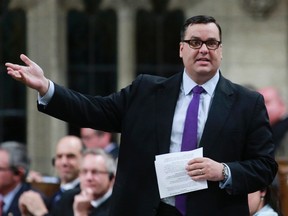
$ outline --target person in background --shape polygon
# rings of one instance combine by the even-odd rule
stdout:
[[[113,185],[116,168],[115,161],[112,157],[99,148],[92,148],[90,149],[86,149],[83,154],[83,158],[81,163],[80,182],[80,188],[76,188],[65,192],[60,200],[52,211],[48,211],[40,197],[35,193],[30,191],[25,193],[20,197],[19,204],[20,208],[22,211],[22,215],[32,215],[36,216],[39,215],[70,216],[108,216]]]
[[[273,132],[273,136],[275,144],[275,154],[277,160],[282,160],[287,161],[288,147],[288,116],[287,107],[283,98],[280,92],[277,88],[272,86],[269,86],[258,89],[259,93],[263,95],[267,109],[271,126]],[[285,175],[286,177],[288,174],[287,169],[283,169],[283,166],[279,168],[279,172],[272,184],[271,190],[276,193],[279,198],[282,197],[285,189],[281,187],[285,186],[280,182],[286,182],[281,180],[281,176]],[[286,205],[285,201],[281,200],[281,206]]]
[[[280,210],[278,197],[274,193],[273,195],[273,191],[270,186],[266,188],[262,189],[255,192],[251,193],[248,194],[248,201],[250,213],[250,216],[280,216],[282,215]]]
[[[273,133],[273,136],[275,144],[275,151],[277,158],[278,156],[282,157],[287,155],[288,151],[288,118],[287,107],[280,93],[276,87],[269,86],[269,87],[260,88],[258,91],[262,94],[265,100],[265,105],[266,105],[269,118]]]
[[[193,216],[204,216],[208,215],[223,216],[238,216],[249,215],[247,194],[261,189],[271,184],[279,168],[274,158],[274,146],[271,129],[262,94],[247,89],[226,79],[220,71],[220,67],[222,59],[222,31],[220,26],[213,17],[202,15],[187,18],[181,31],[181,39],[179,45],[179,56],[183,59],[184,70],[168,78],[143,74],[138,76],[131,84],[120,91],[104,97],[85,95],[60,86],[46,78],[42,69],[25,55],[21,53],[20,57],[26,66],[6,62],[7,74],[39,92],[37,104],[39,111],[81,127],[87,127],[105,131],[121,133],[121,140],[115,181],[111,201],[110,216],[174,216],[178,215]],[[155,156],[170,153],[184,154],[182,146],[193,143],[182,142],[183,137],[195,140],[195,148],[203,147],[203,156],[188,160],[185,164],[179,165],[175,162],[175,167],[181,169],[187,177],[192,179],[191,184],[200,181],[207,181],[208,188],[170,197],[160,197],[155,166]],[[198,116],[192,119],[197,120],[192,135],[184,133],[186,128],[185,119],[191,113],[187,112],[190,102],[200,99]],[[177,202],[183,195],[187,199]],[[192,122],[187,119],[187,125]],[[184,192],[179,188],[178,193]]]
[[[8,216],[12,215],[16,216],[20,215],[20,211],[18,206],[18,202],[20,195],[26,191],[33,189],[30,184],[25,181],[27,173],[29,172],[29,159],[27,153],[26,146],[22,143],[14,141],[8,141],[0,144],[0,201],[4,203],[2,210],[2,216]],[[46,201],[46,199],[42,193],[40,197]],[[34,192],[38,194],[40,192]]]
[[[98,130],[96,130],[89,128],[81,128],[80,131],[80,135],[84,144],[86,148],[93,148],[95,147],[104,149],[106,153],[107,153],[111,154],[114,159],[117,159],[119,150],[119,148],[118,144],[112,141],[112,133]]]
[[[55,169],[60,180],[60,190],[58,191],[51,197],[48,208],[53,210],[54,205],[59,201],[63,193],[68,190],[76,188],[79,188],[80,182],[79,177],[81,157],[82,157],[83,144],[80,138],[72,135],[68,135],[61,138],[58,142],[56,148],[56,153],[54,158],[52,162],[55,167]]]

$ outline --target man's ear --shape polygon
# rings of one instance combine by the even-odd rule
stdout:
[[[114,173],[109,173],[109,179],[111,182],[114,178]]]
[[[20,179],[24,179],[26,178],[26,174],[27,174],[25,169],[22,167],[11,167],[11,169],[13,173],[15,176],[15,177],[19,177]]]
[[[182,53],[183,47],[183,42],[180,42],[179,45],[179,57],[182,58],[183,57]]]
[[[51,161],[52,166],[54,167],[55,165],[55,157],[53,157]]]
[[[20,173],[20,171],[18,167],[13,167],[15,166],[11,167],[11,169],[14,175],[19,175]]]

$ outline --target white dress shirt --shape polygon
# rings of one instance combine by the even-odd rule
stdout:
[[[186,74],[186,71],[184,71],[183,76],[183,80],[181,86],[178,100],[176,105],[173,122],[172,129],[171,137],[170,152],[180,152],[181,150],[182,137],[183,133],[186,114],[189,104],[193,97],[192,90],[197,84]],[[200,96],[199,108],[198,115],[198,124],[197,135],[198,145],[201,138],[207,118],[213,96],[214,96],[214,92],[219,79],[219,72],[217,72],[214,77],[207,82],[201,86],[206,90]]]
[[[3,196],[2,200],[4,201],[3,212],[6,213],[7,213],[8,209],[10,208],[11,204],[12,203],[15,196],[18,192],[20,189],[22,185],[21,183],[17,185],[14,189],[4,196]]]
[[[184,70],[182,83],[180,89],[180,91],[175,110],[174,115],[172,127],[170,148],[170,152],[180,152],[181,150],[182,139],[186,114],[189,104],[193,97],[192,90],[197,84],[188,76],[186,71]],[[208,81],[202,85],[205,91],[200,96],[198,116],[197,139],[199,145],[207,118],[208,114],[214,94],[215,89],[217,84],[219,80],[219,72],[218,70],[214,77],[213,77]],[[175,206],[175,197],[163,198],[163,202]]]

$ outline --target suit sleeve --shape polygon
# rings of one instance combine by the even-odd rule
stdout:
[[[232,190],[232,194],[248,193],[265,187],[270,184],[273,180],[277,172],[278,166],[274,158],[274,152],[275,146],[272,137],[272,133],[263,97],[259,95],[255,104],[254,108],[252,108],[251,119],[247,125],[245,143],[243,152],[243,160],[234,162],[227,163],[231,170],[232,176],[233,185]]]

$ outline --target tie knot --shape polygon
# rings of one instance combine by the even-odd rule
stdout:
[[[205,90],[204,91],[203,87],[196,85],[198,86],[195,86],[192,90],[193,94],[200,94],[204,92]]]

